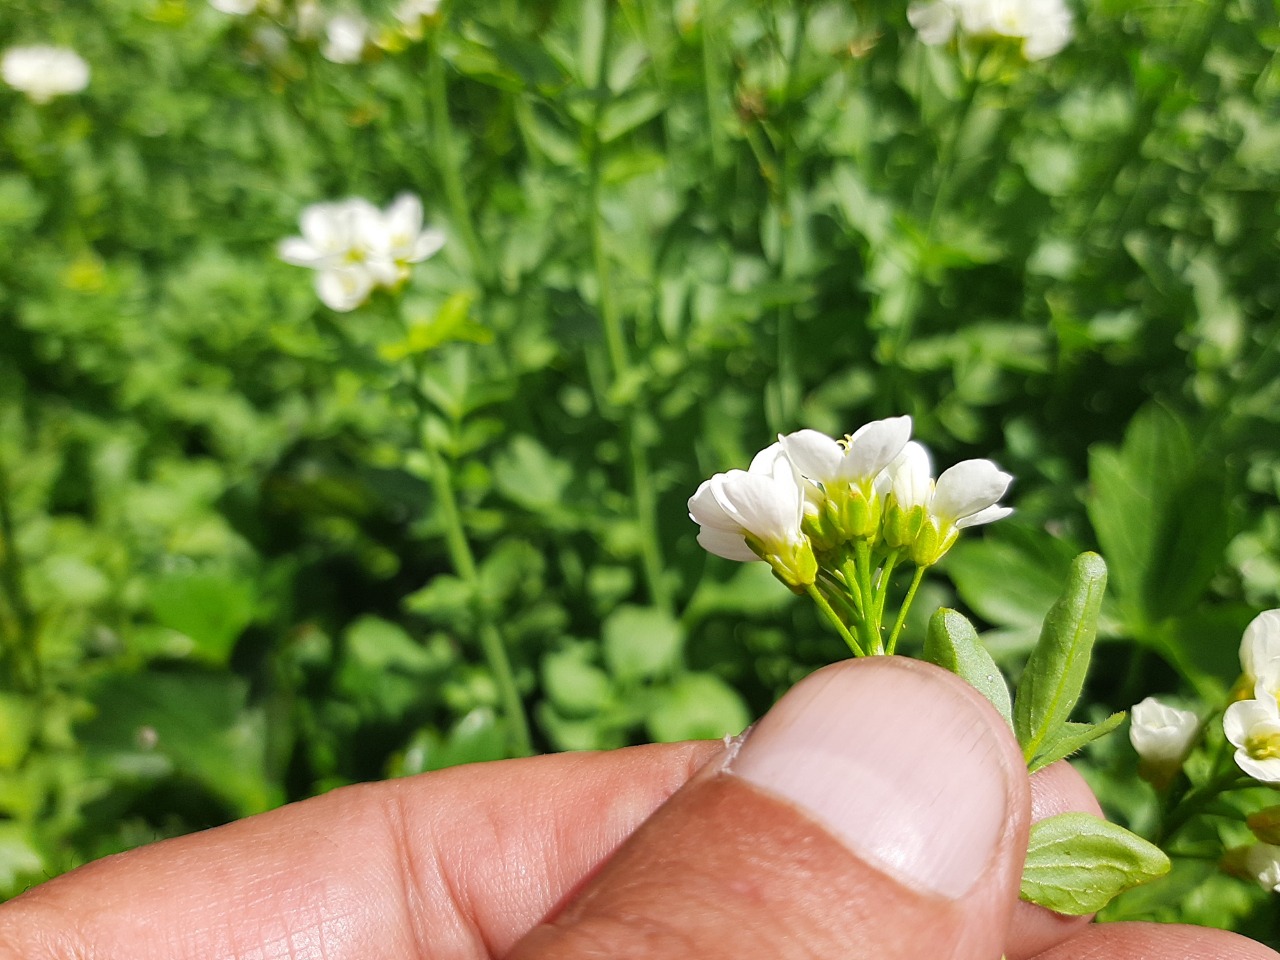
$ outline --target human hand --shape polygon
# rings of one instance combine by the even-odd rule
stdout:
[[[746,959],[994,960],[1004,951],[1010,960],[1278,960],[1280,954],[1231,933],[1158,924],[1086,924],[1016,901],[1029,820],[1068,809],[1097,810],[1085,784],[1063,763],[1029,781],[1009,728],[979,695],[952,675],[917,661],[878,657],[833,665],[800,682],[741,742],[659,745],[595,754],[567,754],[462,767],[385,783],[355,786],[192,836],[169,840],[87,865],[0,906],[0,960],[178,960],[282,957],[345,960],[508,957],[517,960],[728,956]]]

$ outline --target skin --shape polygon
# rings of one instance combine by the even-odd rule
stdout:
[[[1280,960],[1280,954],[1222,931],[1149,924],[1092,925],[1013,902],[1029,818],[1070,809],[1098,811],[1089,789],[1065,763],[1013,788],[1021,797],[984,879],[957,902],[919,893],[863,862],[797,808],[724,771],[724,746],[714,741],[485,763],[382,783],[350,787],[239,822],[100,860],[36,887],[0,908],[0,960],[192,960],[196,958],[366,960],[510,957],[514,960],[728,956],[765,960],[872,957],[882,960],[991,960],[981,937],[1005,928],[1008,960]]]

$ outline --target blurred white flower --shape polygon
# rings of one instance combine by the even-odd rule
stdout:
[[[920,443],[908,442],[886,471],[892,496],[885,519],[885,538],[891,547],[908,547],[913,561],[922,567],[934,564],[953,545],[961,529],[998,520],[1012,513],[1012,509],[997,504],[1014,478],[988,460],[979,459],[964,461],[949,468],[934,481],[929,454]]]
[[[404,27],[413,28],[419,26],[422,20],[435,16],[439,10],[440,0],[402,0],[393,13],[395,17]]]
[[[427,259],[442,248],[446,238],[444,232],[437,228],[423,228],[423,208],[420,199],[413,194],[403,193],[398,196],[382,216],[382,222],[376,236],[370,239],[379,282],[391,286],[407,278],[410,272],[409,265]]]
[[[1280,666],[1280,610],[1267,610],[1255,617],[1244,631],[1239,654],[1243,673],[1242,684],[1246,689],[1252,689],[1264,673],[1275,673]]]
[[[1245,856],[1246,869],[1263,888],[1271,892],[1280,892],[1280,846],[1263,843],[1251,845]]]
[[[717,474],[702,483],[688,502],[689,515],[700,527],[698,542],[712,554],[736,561],[766,560],[782,580],[795,588],[814,583],[817,567],[811,546],[801,529],[804,507],[804,493],[799,480],[781,445],[776,443],[755,455],[747,471],[735,470]]]
[[[1149,696],[1131,709],[1130,741],[1140,759],[1140,771],[1143,776],[1161,789],[1169,783],[1181,767],[1196,740],[1199,730],[1199,721],[1196,714],[1167,705]]]
[[[913,3],[908,10],[908,20],[917,31],[922,42],[928,45],[941,45],[949,42],[957,33],[976,38],[1005,37],[1022,41],[1022,52],[1028,60],[1037,60],[1059,53],[1072,38],[1072,16],[1064,0],[931,0],[925,3]]]
[[[376,286],[395,287],[409,276],[409,265],[426,259],[442,247],[445,239],[443,232],[433,228],[422,229],[422,203],[416,196],[406,193],[396,198],[385,213],[368,201],[360,198],[310,205],[300,217],[301,236],[282,240],[277,253],[284,262],[317,270],[316,289],[324,305],[341,312],[350,311],[365,301]]]
[[[806,509],[811,521],[812,532],[824,546],[850,539],[873,535],[879,524],[884,489],[877,485],[877,478],[902,450],[910,437],[911,417],[901,416],[868,423],[849,436],[837,441],[816,430],[806,429],[778,438],[782,448],[805,483]]]
[[[9,48],[0,59],[0,75],[9,86],[25,94],[35,103],[44,104],[56,96],[80,92],[87,86],[90,76],[89,65],[74,50],[48,45],[35,45]]]
[[[330,18],[325,26],[325,39],[321,47],[322,56],[333,63],[344,64],[356,63],[361,59],[366,44],[369,26],[368,22],[363,16],[352,13],[341,13]]]
[[[324,30],[326,22],[326,16],[324,11],[316,0],[298,0],[294,10],[294,32],[298,39],[309,40],[316,37]]]
[[[257,9],[259,0],[209,0],[209,4],[215,9],[228,15],[243,16],[251,14]]]
[[[1271,783],[1280,782],[1280,706],[1274,696],[1260,687],[1257,698],[1232,703],[1224,713],[1223,724],[1227,739],[1237,748],[1234,756],[1237,764],[1246,774],[1262,782]]]

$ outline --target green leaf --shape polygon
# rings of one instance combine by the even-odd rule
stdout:
[[[192,655],[216,665],[225,665],[240,634],[254,619],[257,601],[257,589],[254,580],[229,572],[214,570],[179,570],[165,574],[151,585],[150,598],[152,613],[158,623],[189,637],[194,643]]]
[[[611,674],[621,681],[637,681],[652,678],[672,670],[678,662],[683,644],[683,632],[679,623],[668,614],[657,608],[625,605],[618,608],[605,622],[602,629],[604,658]]]
[[[973,625],[962,615],[954,610],[944,608],[936,611],[929,622],[922,659],[951,671],[972,685],[993,704],[1003,717],[1012,725],[1012,710],[1010,694],[1005,679],[989,653],[983,646]]]
[[[1021,899],[1063,914],[1077,916],[1096,912],[1123,891],[1162,876],[1170,870],[1170,860],[1159,848],[1119,826],[1088,814],[1073,812],[1047,818],[1034,824],[1031,829],[1020,894]]]
[[[1033,773],[1073,754],[1088,744],[1113,731],[1125,719],[1126,713],[1122,711],[1111,715],[1099,723],[1064,723],[1042,746],[1028,764],[1028,773]]]
[[[740,733],[749,724],[750,716],[739,694],[718,677],[708,673],[682,674],[671,686],[657,692],[647,722],[648,730],[655,741],[674,742],[691,739],[715,739]]]
[[[1046,616],[1040,638],[1029,659],[1018,687],[1014,710],[1014,729],[1027,761],[1032,760],[1067,721],[1082,691],[1096,634],[1097,624],[1107,578],[1107,568],[1101,557],[1093,553],[1083,553],[1073,561],[1065,591]]]
[[[1102,549],[1113,568],[1116,591],[1126,612],[1136,619],[1134,633],[1190,608],[1200,599],[1221,563],[1230,534],[1225,473],[1220,463],[1206,465],[1183,421],[1162,407],[1151,404],[1137,413],[1127,430],[1122,448],[1093,447],[1090,452],[1088,511]]]

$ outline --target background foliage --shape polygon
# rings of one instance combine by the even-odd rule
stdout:
[[[92,64],[90,89],[40,107],[0,90],[0,759],[0,897],[104,853],[244,815],[348,782],[543,749],[578,749],[735,732],[803,674],[842,654],[840,643],[759,566],[721,562],[698,549],[683,503],[704,476],[745,462],[778,431],[810,426],[839,435],[872,418],[906,412],[942,462],[988,455],[1017,476],[1015,518],[959,545],[917,608],[910,644],[940,600],[979,617],[1002,665],[1015,675],[1076,551],[1097,547],[1112,566],[1112,588],[1088,711],[1101,717],[1150,693],[1219,696],[1234,682],[1240,631],[1258,609],[1280,605],[1279,221],[1280,103],[1275,4],[1266,0],[1190,0],[1140,7],[1118,0],[1079,4],[1075,42],[1047,62],[921,46],[897,3],[838,0],[580,0],[455,4],[415,42],[371,5],[386,49],[341,67],[262,17],[226,17],[199,0],[10,0],[0,12],[0,44],[63,42]],[[404,289],[346,315],[319,306],[306,273],[274,258],[305,204],[359,194],[381,204],[408,189],[451,238]],[[1112,913],[1189,919],[1275,939],[1275,911],[1261,892],[1188,857],[1161,889],[1130,893]],[[1122,736],[1094,750],[1082,764],[1113,816],[1140,828],[1154,807]]]

